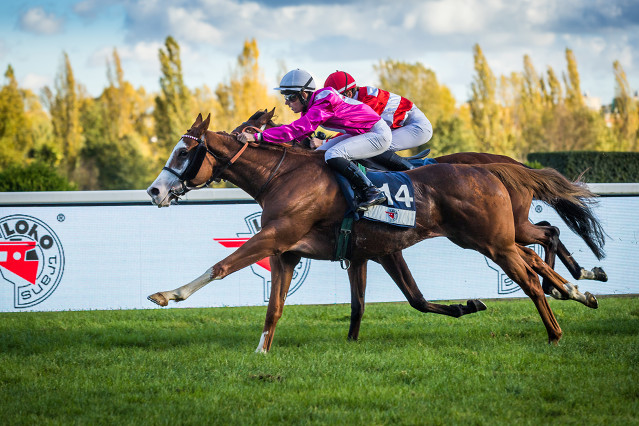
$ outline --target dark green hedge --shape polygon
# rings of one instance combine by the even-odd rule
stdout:
[[[61,176],[55,168],[49,165],[37,162],[26,165],[13,164],[0,172],[0,192],[46,191],[64,191],[75,190],[76,186],[68,181],[65,177]]]
[[[562,152],[532,153],[527,156],[528,162],[537,162],[546,167],[554,168],[570,179],[576,179],[583,171],[588,170],[582,179],[586,182],[595,183],[639,183],[639,152],[608,152],[586,151],[576,151],[574,152]]]

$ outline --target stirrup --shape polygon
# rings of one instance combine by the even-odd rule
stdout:
[[[375,196],[376,197],[369,198],[360,202],[357,207],[358,211],[361,211],[366,210],[374,205],[376,205],[381,204],[385,202],[387,198],[385,194],[379,190]]]

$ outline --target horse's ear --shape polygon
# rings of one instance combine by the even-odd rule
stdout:
[[[202,117],[201,113],[199,113],[195,121],[191,127],[193,128],[200,125],[202,122]]]
[[[202,133],[208,130],[209,124],[210,124],[211,114],[209,113],[207,117],[202,123],[200,126],[200,131],[201,129]],[[201,115],[200,113],[200,117],[201,119]]]
[[[275,109],[274,107],[271,111],[264,113],[266,114],[262,117],[266,117],[266,122],[270,121],[273,117],[274,115]]]

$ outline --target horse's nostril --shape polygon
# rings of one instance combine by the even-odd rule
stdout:
[[[158,188],[154,187],[150,189],[149,193],[153,196],[158,196],[160,192]]]

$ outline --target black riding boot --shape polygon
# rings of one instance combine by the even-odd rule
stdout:
[[[381,154],[371,158],[371,159],[384,166],[391,171],[404,171],[411,170],[415,168],[407,159],[398,155],[394,152],[390,151],[386,151]]]
[[[387,199],[383,192],[373,185],[355,163],[340,157],[330,159],[326,161],[329,166],[346,178],[354,189],[359,199],[358,210],[365,210],[374,205],[382,203]]]

